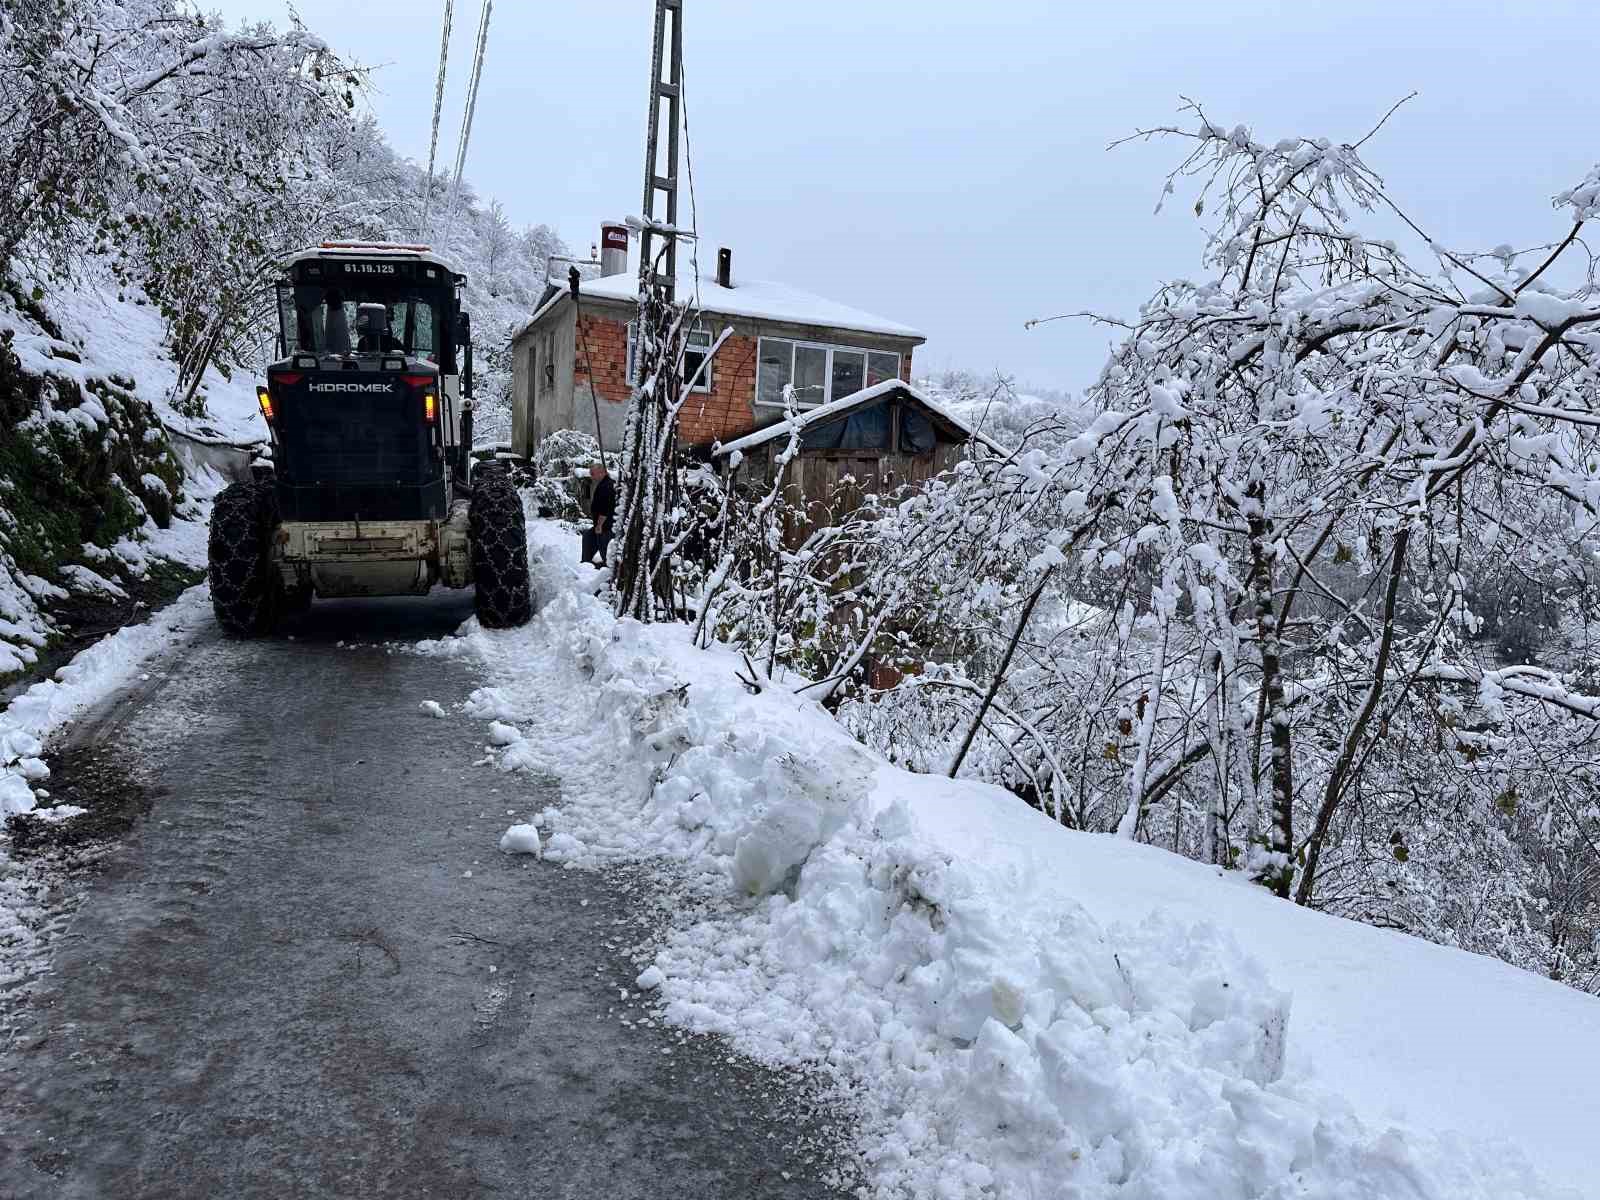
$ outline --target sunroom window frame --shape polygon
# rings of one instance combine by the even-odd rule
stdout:
[[[763,400],[760,395],[760,365],[764,360],[763,343],[782,341],[791,346],[787,384],[792,386],[794,379],[794,349],[802,346],[825,351],[823,375],[825,390],[824,400],[799,404],[801,410],[810,410],[843,398],[833,396],[833,370],[834,352],[838,350],[863,355],[863,380],[870,377],[872,355],[892,355],[896,358],[895,371],[891,379],[900,380],[904,359],[903,352],[880,349],[859,344],[829,343],[774,334],[759,336],[757,350],[757,373],[754,405],[759,408],[780,409],[784,406],[782,400]]]

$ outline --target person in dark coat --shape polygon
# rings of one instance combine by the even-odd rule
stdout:
[[[605,564],[612,535],[616,506],[615,484],[602,463],[594,463],[590,469],[590,476],[595,485],[590,510],[592,529],[586,532],[583,541],[584,562],[593,562],[597,556],[601,565]]]

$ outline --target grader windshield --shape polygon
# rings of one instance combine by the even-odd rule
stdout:
[[[287,354],[306,352],[326,354],[397,352],[438,361],[436,351],[447,342],[443,335],[443,307],[436,297],[391,287],[364,285],[349,287],[301,284],[285,289],[280,302],[280,328]],[[363,330],[359,319],[362,308],[372,304],[383,304],[387,318],[381,331]]]

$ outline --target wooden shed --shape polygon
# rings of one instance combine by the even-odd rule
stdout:
[[[792,431],[800,436],[800,452],[788,468],[788,498],[805,506],[808,527],[820,527],[860,505],[863,496],[892,490],[906,484],[920,484],[955,466],[973,442],[985,451],[1005,455],[1006,449],[970,427],[914,387],[900,380],[889,380],[800,413],[792,421],[784,418],[725,444],[702,447],[722,475],[730,475],[728,464],[737,457],[736,477],[748,487],[764,490],[771,486],[776,458],[787,447]],[[791,529],[791,538],[804,538],[804,529]]]

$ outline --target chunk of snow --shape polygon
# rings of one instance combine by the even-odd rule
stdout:
[[[423,713],[432,717],[439,718],[443,718],[447,715],[441,704],[433,700],[424,700],[419,705],[419,710]]]
[[[36,804],[34,793],[25,778],[20,775],[8,771],[0,774],[0,817],[30,812],[35,808]]]
[[[499,848],[504,852],[518,854],[530,854],[536,857],[541,856],[542,844],[536,825],[531,824],[516,824],[509,827],[502,835],[499,841]]]
[[[561,832],[553,834],[546,843],[546,855],[559,859],[572,860],[578,859],[586,852],[587,848],[584,843],[570,833]]]
[[[731,867],[734,886],[748,894],[763,894],[776,890],[814,851],[840,829],[864,799],[867,789],[866,773],[846,774],[855,763],[845,763],[845,772],[826,760],[790,753],[769,760],[757,784],[760,796],[751,800],[752,818],[735,839]]]
[[[1587,313],[1587,306],[1581,301],[1569,300],[1530,289],[1518,296],[1515,305],[1516,315],[1528,317],[1546,329],[1553,329]]]
[[[127,598],[127,592],[117,583],[84,566],[76,564],[69,564],[60,567],[60,573],[72,589],[81,593],[103,595],[121,599]]]
[[[652,991],[661,987],[665,980],[664,974],[658,966],[652,965],[647,968],[637,977],[635,987],[641,991]]]

